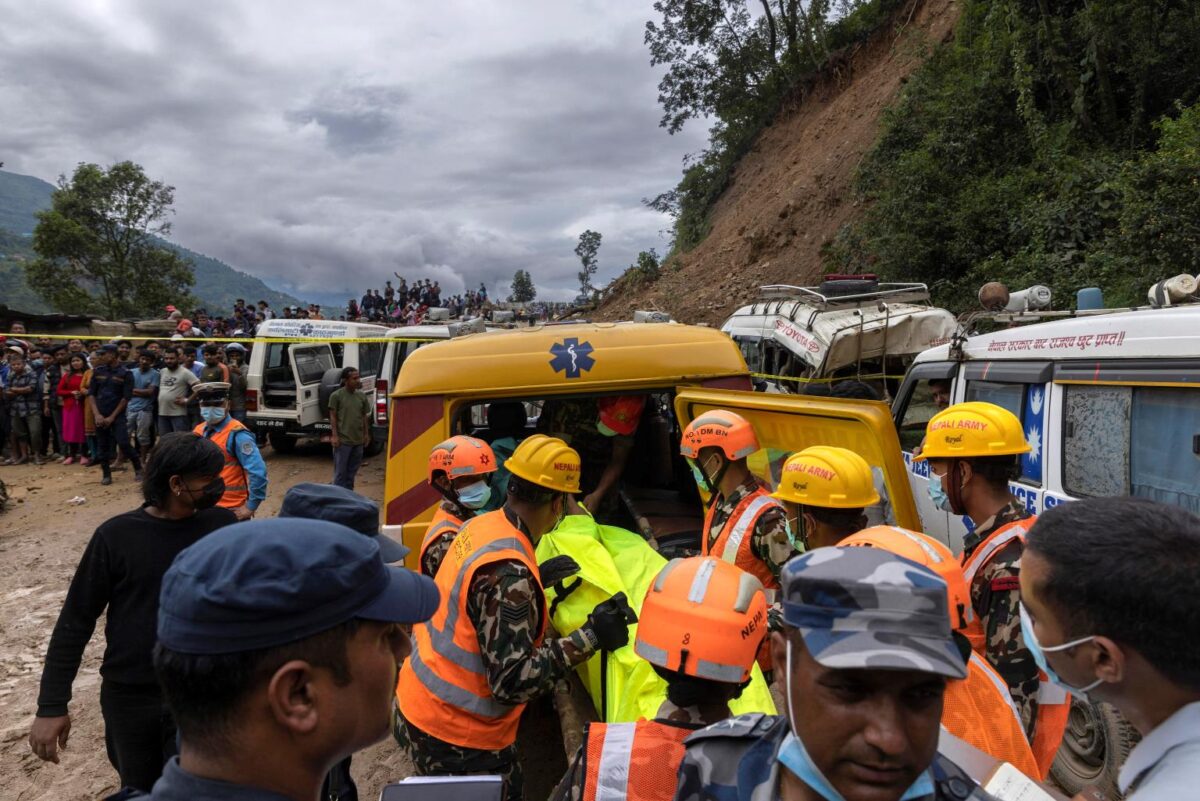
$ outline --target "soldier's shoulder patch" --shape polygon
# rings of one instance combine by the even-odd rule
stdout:
[[[728,738],[759,737],[774,724],[776,718],[760,713],[751,713],[730,718],[702,729],[690,735],[684,742],[688,744],[704,740]]]

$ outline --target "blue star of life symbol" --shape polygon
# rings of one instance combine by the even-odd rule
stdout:
[[[301,336],[308,336],[312,334],[314,328],[311,324],[307,324],[307,323],[300,326],[299,331]]]
[[[589,371],[595,366],[595,361],[592,357],[593,348],[589,342],[579,342],[578,338],[565,338],[563,342],[554,344],[549,351],[554,357],[549,363],[555,372],[564,372],[566,378],[573,379],[580,377],[582,371]]]

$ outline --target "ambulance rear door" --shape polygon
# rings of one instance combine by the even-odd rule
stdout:
[[[728,390],[683,389],[675,397],[675,408],[681,428],[706,411],[724,409],[743,415],[754,427],[761,449],[749,457],[749,465],[753,473],[773,488],[778,485],[784,460],[793,453],[813,445],[827,445],[847,448],[859,454],[871,465],[877,489],[885,489],[883,504],[876,512],[897,525],[919,531],[921,525],[914,502],[900,445],[888,405],[882,402],[773,394]]]
[[[330,344],[325,343],[308,345],[292,345],[289,355],[296,382],[296,405],[299,426],[313,426],[325,418],[320,408],[319,394],[322,378],[327,371],[337,367]]]

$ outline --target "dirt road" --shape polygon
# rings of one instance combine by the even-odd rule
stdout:
[[[5,579],[0,595],[0,783],[4,797],[16,801],[91,801],[116,789],[118,781],[105,753],[99,703],[99,666],[103,648],[103,619],[99,623],[74,686],[71,740],[59,766],[39,761],[30,751],[26,738],[33,718],[45,648],[76,565],[95,527],[107,518],[140,505],[140,490],[129,471],[115,473],[113,486],[101,487],[98,469],[56,465],[0,468],[0,477],[8,487],[10,499],[6,512],[0,513],[0,573]],[[330,481],[333,466],[327,450],[314,445],[283,457],[264,449],[271,485],[268,499],[259,514],[274,515],[287,488],[302,481]],[[410,774],[410,763],[390,738],[355,757],[353,766],[362,799],[376,799],[383,784]],[[384,460],[379,456],[366,461],[359,475],[358,490],[382,501]],[[78,495],[87,499],[80,506],[67,503]]]

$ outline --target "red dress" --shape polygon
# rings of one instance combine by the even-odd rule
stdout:
[[[57,395],[63,398],[63,428],[62,435],[64,443],[81,444],[85,442],[84,412],[84,403],[86,398],[76,398],[72,393],[81,389],[85,373],[76,373],[68,372],[63,374],[57,389]]]

